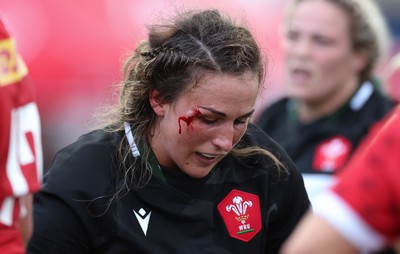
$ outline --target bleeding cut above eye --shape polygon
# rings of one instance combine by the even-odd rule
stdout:
[[[194,109],[192,114],[188,116],[180,116],[178,119],[179,129],[179,133],[180,135],[182,131],[181,126],[181,121],[184,121],[186,123],[188,131],[195,117],[197,117],[201,115],[201,113],[199,109]]]

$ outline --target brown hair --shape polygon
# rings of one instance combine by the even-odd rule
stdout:
[[[179,13],[172,23],[149,26],[148,39],[140,43],[134,52],[127,60],[123,69],[123,78],[120,89],[120,99],[115,118],[105,129],[112,132],[124,129],[124,122],[129,123],[134,133],[135,142],[141,149],[141,156],[133,159],[126,137],[122,139],[119,147],[118,158],[120,165],[117,178],[117,189],[110,201],[125,194],[133,187],[138,188],[142,186],[150,179],[151,171],[148,161],[150,149],[146,139],[151,135],[156,116],[150,104],[150,91],[155,88],[162,96],[165,102],[173,102],[180,94],[191,86],[196,85],[196,81],[206,72],[213,72],[234,75],[240,75],[247,71],[251,71],[258,75],[260,86],[263,81],[264,69],[259,47],[249,30],[242,26],[237,25],[230,19],[221,15],[217,10],[202,10]],[[278,167],[283,166],[272,153],[258,147],[233,148],[232,155],[239,157],[251,155],[256,153],[268,156]],[[144,165],[145,170],[136,173],[137,163]]]

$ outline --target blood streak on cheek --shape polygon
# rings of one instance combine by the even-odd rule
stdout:
[[[201,115],[201,113],[199,109],[194,109],[193,112],[193,114],[187,117],[185,116],[181,116],[178,118],[179,130],[179,134],[181,134],[181,121],[182,121],[186,122],[187,128],[188,131],[195,117],[197,117]]]

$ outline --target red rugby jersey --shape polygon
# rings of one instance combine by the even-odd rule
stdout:
[[[28,71],[16,49],[15,41],[10,36],[1,20],[0,22],[0,129],[0,225],[7,226],[11,226],[20,214],[19,197],[35,191],[39,190],[42,176],[43,159],[42,152],[40,119],[31,84],[28,79]]]
[[[359,214],[362,219],[385,238],[391,240],[400,235],[400,107],[397,107],[389,118],[379,124],[369,136],[358,153],[343,172],[339,176],[340,181],[334,186],[333,190],[354,210]]]

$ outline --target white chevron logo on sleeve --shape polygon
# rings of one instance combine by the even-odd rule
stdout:
[[[146,212],[142,207],[138,212],[138,214],[134,209],[133,211],[138,221],[141,228],[145,236],[147,233],[147,231],[151,214],[151,210],[146,216]]]

